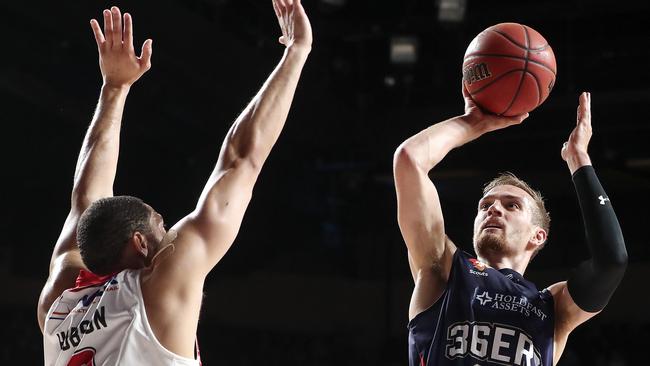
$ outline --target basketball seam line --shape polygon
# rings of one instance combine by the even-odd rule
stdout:
[[[516,46],[522,49],[527,50],[537,51],[541,51],[549,47],[548,43],[538,48],[530,48],[522,45],[517,42],[509,36],[506,34],[500,31],[492,29],[489,30],[501,36],[512,43]]]
[[[541,103],[541,99],[542,95],[541,91],[541,87],[536,77],[534,77],[537,86],[538,96],[538,101],[535,107],[536,109]],[[526,33],[528,37],[528,30],[526,29],[525,28],[526,32]],[[522,76],[522,80],[523,78],[525,74],[523,75]],[[532,76],[532,73],[531,74]]]
[[[475,58],[480,57],[499,57],[517,59],[522,60],[526,60],[526,58],[525,57],[513,56],[498,54],[487,54],[477,53],[473,53],[466,56],[465,55],[464,61]],[[532,60],[527,60],[531,63],[535,64],[544,68],[548,70],[553,73],[554,76],[556,76],[556,72],[553,69],[546,65],[538,61]]]
[[[508,106],[500,115],[507,113],[512,107],[514,103],[517,98],[523,84],[525,74],[526,74],[528,64],[529,46],[529,38],[527,28],[522,25],[521,24],[522,29],[523,27],[526,44],[526,56],[525,60],[524,69],[521,75],[519,83],[517,88]]]
[[[530,74],[535,80],[537,86],[538,96],[538,100],[537,104],[535,108],[537,108],[542,102],[542,95],[541,84],[540,84],[538,79],[535,74],[530,72],[527,70],[526,69],[526,73]],[[527,36],[529,37],[528,30],[526,27],[524,27],[526,31]],[[525,72],[522,76],[522,79],[525,75]]]
[[[541,104],[542,100],[542,97],[541,84],[539,81],[539,80],[535,74],[528,71],[525,71],[534,78],[538,87],[538,103],[536,107],[537,107]]]

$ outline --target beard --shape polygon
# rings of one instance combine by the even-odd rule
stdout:
[[[505,236],[502,231],[500,234],[492,233],[480,233],[474,240],[474,244],[476,252],[479,256],[484,257],[489,257],[493,254],[499,253],[502,254],[508,250]]]
[[[161,240],[159,240],[152,234],[151,234],[147,236],[147,240],[149,244],[149,250],[147,256],[145,260],[145,264],[146,266],[150,266],[154,257],[159,251],[161,247]]]

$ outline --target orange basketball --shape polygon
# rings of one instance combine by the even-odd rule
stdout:
[[[488,28],[475,37],[466,50],[463,65],[463,82],[475,102],[484,110],[499,115],[512,116],[530,112],[546,100],[555,83],[556,73],[556,62],[553,50],[541,34],[528,26],[516,23],[501,23]]]

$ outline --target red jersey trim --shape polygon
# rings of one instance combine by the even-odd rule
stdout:
[[[90,287],[103,284],[109,280],[117,274],[117,272],[106,275],[101,276],[85,270],[81,269],[77,278],[75,282],[75,287],[69,290],[74,292]]]

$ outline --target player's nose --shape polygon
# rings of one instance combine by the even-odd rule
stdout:
[[[502,207],[499,201],[497,200],[495,200],[489,207],[487,212],[489,216],[501,216],[502,214]]]

